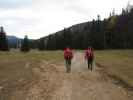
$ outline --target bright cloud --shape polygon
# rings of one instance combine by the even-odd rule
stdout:
[[[0,25],[4,26],[6,31],[8,35],[15,35],[19,37],[23,37],[26,33],[29,37],[30,38],[37,38],[48,35],[48,34],[53,33],[62,29],[65,27],[68,27],[75,24],[92,20],[92,19],[97,17],[97,14],[100,14],[102,19],[109,16],[110,11],[112,11],[114,7],[116,13],[120,13],[122,8],[126,8],[126,6],[128,2],[128,0],[0,0],[0,13],[1,11],[0,18]]]

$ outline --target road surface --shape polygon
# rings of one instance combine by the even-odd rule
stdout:
[[[32,84],[31,82],[24,91],[18,90],[16,92],[12,92],[10,100],[133,100],[133,96],[125,89],[121,86],[114,84],[112,80],[101,73],[99,68],[94,64],[94,70],[92,71],[89,70],[88,71],[86,62],[85,62],[83,54],[81,53],[76,52],[73,60],[72,61],[72,72],[70,73],[66,73],[65,70],[64,64],[55,64],[42,60],[40,64],[40,66],[38,66],[32,69],[34,73],[38,76],[36,81],[35,79]],[[27,68],[32,67],[27,65],[26,69]]]
[[[94,65],[94,71],[91,72],[91,71],[87,69],[87,65],[84,59],[84,57],[82,53],[76,53],[74,58],[72,62],[72,72],[67,74],[64,74],[64,78],[62,84],[62,86],[55,91],[53,96],[52,99],[53,100],[133,100],[133,98],[129,95],[127,91],[120,86],[113,84],[112,80],[108,79],[110,78],[105,78],[99,71],[100,69]]]

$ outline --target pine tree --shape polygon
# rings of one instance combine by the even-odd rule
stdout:
[[[0,50],[3,51],[9,51],[7,38],[6,37],[6,33],[4,32],[4,28],[2,27],[0,27]]]
[[[69,29],[64,29],[63,32],[63,36],[64,40],[63,38],[64,44],[63,43],[64,47],[63,49],[68,46],[71,47],[72,39],[71,33],[71,29],[67,28]]]
[[[29,43],[30,45],[29,40],[27,34],[24,38],[24,40],[22,42],[21,50],[22,52],[26,52],[30,51],[30,47]]]
[[[46,49],[45,43],[43,39],[42,38],[38,40],[38,49],[41,50],[42,50]],[[46,41],[46,40],[45,39],[45,41]]]

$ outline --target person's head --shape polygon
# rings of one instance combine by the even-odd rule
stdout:
[[[92,47],[88,46],[88,50],[89,49]]]
[[[71,48],[68,46],[66,46],[66,48]]]
[[[89,48],[87,49],[92,50],[92,47],[90,46],[87,47]]]

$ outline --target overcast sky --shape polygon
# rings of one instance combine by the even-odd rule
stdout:
[[[33,39],[39,38],[58,31],[64,28],[64,27],[68,27],[75,24],[84,22],[89,21],[93,20],[91,19],[96,19],[98,14],[102,15],[101,16],[101,19],[108,17],[110,12],[114,9],[117,14],[119,14],[120,13],[122,8],[126,8],[127,4],[129,0],[0,0],[0,26],[4,26],[5,30],[8,35],[14,35],[19,37],[23,37],[24,35],[28,35],[30,39],[31,38],[35,38]],[[133,4],[132,2],[133,0],[130,0],[132,5]]]

